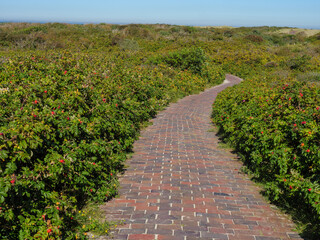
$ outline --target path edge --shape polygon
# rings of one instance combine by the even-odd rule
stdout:
[[[243,81],[243,79],[237,76],[230,74],[226,74],[224,82],[221,84],[226,84],[230,83],[234,81],[238,82],[239,80],[239,82]]]

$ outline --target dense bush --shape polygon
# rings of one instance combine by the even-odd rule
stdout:
[[[266,190],[273,201],[291,201],[291,205],[297,205],[312,215],[312,219],[319,225],[320,219],[320,183],[319,179],[320,169],[319,129],[320,125],[320,88],[307,82],[299,82],[289,79],[284,83],[275,83],[274,79],[264,80],[263,79],[247,80],[238,86],[228,89],[219,95],[214,104],[212,116],[216,125],[219,126],[221,136],[235,148],[255,177],[266,184]],[[315,223],[315,231],[320,232]]]
[[[304,56],[298,56],[291,59],[286,62],[286,65],[292,70],[298,70],[303,72],[307,71],[307,66],[308,62],[310,59],[310,57],[306,55],[302,55]]]
[[[317,82],[320,65],[318,39],[276,34],[277,28],[203,28],[163,25],[111,25],[105,24],[93,25],[5,23],[0,25],[0,224],[0,237],[4,239],[64,239],[85,238],[85,233],[97,227],[97,222],[89,220],[83,225],[83,207],[90,202],[99,202],[112,198],[117,192],[117,174],[123,170],[124,162],[143,124],[171,101],[221,82],[226,72],[248,79],[255,79],[228,90],[220,95],[214,109],[216,122],[222,131],[245,157],[248,165],[261,179],[269,184],[268,190],[275,200],[285,196],[300,199],[299,203],[318,216],[318,184],[316,176],[319,172],[318,153],[318,87],[309,85],[311,81]],[[291,82],[295,75],[304,83]]]
[[[113,60],[101,54],[90,55],[66,52],[52,53],[44,53],[14,57],[1,66],[0,81],[1,86],[0,99],[0,159],[0,221],[1,225],[0,238],[13,239],[49,238],[56,239],[74,238],[75,234],[90,230],[90,226],[82,228],[76,220],[76,212],[89,201],[101,201],[111,198],[116,194],[117,182],[115,178],[117,172],[122,171],[124,159],[138,135],[142,123],[155,116],[156,112],[171,101],[177,98],[193,92],[203,90],[207,83],[204,79],[187,71],[169,70],[160,64],[157,68],[139,67],[126,67],[120,58],[115,66]]]
[[[201,48],[194,48],[190,49],[184,49],[167,54],[169,55],[161,56],[151,60],[151,62],[158,64],[160,63],[164,63],[176,68],[180,68],[182,70],[189,70],[196,74],[201,74],[205,63],[206,59],[204,52]]]
[[[302,73],[298,74],[297,79],[297,80],[302,81],[316,82],[320,83],[320,72],[308,72],[306,73]]]
[[[318,178],[320,169],[319,129],[320,109],[320,87],[317,79],[320,71],[320,62],[319,56],[316,52],[317,46],[314,42],[307,49],[304,43],[299,42],[303,36],[296,38],[284,34],[278,35],[274,33],[267,35],[262,31],[263,38],[268,41],[261,42],[259,48],[249,44],[245,46],[233,41],[234,46],[223,47],[216,51],[211,52],[216,62],[221,64],[224,70],[245,78],[244,82],[219,94],[214,104],[212,117],[214,122],[218,127],[220,136],[227,142],[234,147],[255,179],[264,183],[265,193],[271,201],[280,205],[292,213],[297,220],[303,222],[302,232],[312,239],[319,239],[320,213],[320,183]],[[264,44],[269,45],[272,38],[274,46],[265,48]],[[289,38],[293,41],[285,41]]]
[[[264,41],[263,37],[262,37],[258,35],[257,35],[252,34],[248,35],[244,38],[252,42],[259,43],[263,42]]]

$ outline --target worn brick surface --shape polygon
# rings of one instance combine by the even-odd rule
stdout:
[[[189,96],[171,105],[152,120],[153,125],[143,131],[140,138],[134,145],[134,156],[127,161],[128,168],[120,179],[120,197],[105,204],[102,208],[106,215],[107,220],[123,220],[126,224],[118,226],[109,239],[222,239],[228,240],[237,239],[257,240],[272,239],[302,239],[291,230],[294,226],[287,216],[283,215],[273,207],[266,203],[259,193],[260,189],[256,186],[244,175],[238,172],[242,165],[232,153],[218,147],[218,139],[213,132],[208,131],[213,127],[210,120],[212,105],[217,93],[241,81],[237,78],[228,74],[227,80],[224,84],[214,87],[198,95]]]

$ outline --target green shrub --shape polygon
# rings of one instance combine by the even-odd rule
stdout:
[[[265,38],[268,42],[269,41],[272,45],[281,46],[285,45],[286,42],[285,41],[281,35],[277,34],[270,34],[272,35],[266,35]]]
[[[184,31],[190,34],[193,33],[197,32],[197,29],[195,27],[189,26],[184,26],[183,29]]]
[[[117,193],[117,173],[122,171],[124,161],[143,124],[171,101],[221,82],[226,72],[248,79],[240,85],[220,94],[214,108],[216,124],[221,125],[221,130],[245,158],[249,168],[267,185],[266,192],[279,202],[286,196],[290,207],[296,203],[306,212],[312,212],[315,219],[319,217],[319,182],[316,177],[319,172],[318,156],[319,90],[316,83],[320,62],[316,37],[305,42],[305,36],[290,36],[276,33],[280,28],[198,28],[160,24],[154,25],[78,25],[54,23],[50,24],[0,24],[0,221],[0,239],[31,239],[37,237],[45,239],[85,239],[85,233],[101,227],[97,222],[88,220],[82,210],[87,203],[108,200]],[[293,83],[289,78],[296,75],[304,83]],[[305,79],[316,82],[313,87]]]
[[[234,31],[230,30],[226,30],[223,32],[223,36],[225,36],[229,38],[233,37],[234,33]]]
[[[297,76],[297,80],[301,81],[305,81],[314,82],[320,83],[320,72],[308,72],[306,73],[300,74]]]
[[[51,52],[33,54],[23,54],[3,62],[0,74],[0,157],[0,239],[75,239],[76,233],[79,238],[85,238],[84,233],[96,228],[95,221],[83,228],[79,221],[78,213],[89,201],[101,202],[111,198],[117,193],[117,173],[122,171],[126,155],[131,150],[133,142],[137,139],[141,125],[154,116],[159,109],[178,97],[202,90],[207,84],[206,80],[188,71],[170,69],[160,64],[156,69],[137,66],[126,66],[120,54],[116,59],[104,54],[72,53],[63,51]]]
[[[248,80],[219,94],[214,104],[212,116],[215,124],[219,127],[221,136],[227,141],[232,144],[256,178],[265,183],[266,191],[271,199],[276,202],[280,200],[289,202],[281,204],[295,205],[312,215],[309,219],[314,224],[313,235],[319,233],[320,213],[320,183],[319,179],[320,169],[319,129],[320,125],[320,88],[315,85],[311,85],[306,82],[298,82],[287,79],[282,83],[271,78],[266,80]]]
[[[252,42],[256,43],[260,43],[264,41],[263,37],[259,36],[260,35],[256,35],[250,34],[252,35],[248,35],[244,38]]]
[[[201,75],[206,59],[204,51],[200,48],[192,48],[190,49],[184,49],[177,51],[171,53],[167,55],[155,58],[156,59],[151,59],[151,62],[158,64],[162,62],[171,66],[175,68],[179,68],[183,70],[189,70],[193,73]]]
[[[127,39],[123,39],[123,40],[119,42],[119,45],[120,49],[125,50],[134,51],[138,51],[140,48],[138,42],[134,40]]]
[[[28,34],[36,32],[41,32],[46,33],[47,31],[47,26],[45,25],[35,25],[37,26],[32,26],[22,29],[17,32],[21,33]]]
[[[309,61],[311,58],[312,57],[305,55],[301,55],[303,56],[298,56],[288,60],[286,63],[287,67],[288,67],[292,70],[296,70],[301,71],[303,72],[307,70],[307,68]]]

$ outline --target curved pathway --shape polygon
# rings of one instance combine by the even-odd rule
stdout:
[[[227,81],[200,94],[189,96],[171,105],[153,120],[153,125],[143,131],[140,138],[135,144],[133,157],[126,162],[129,166],[125,173],[120,179],[120,197],[105,204],[102,208],[105,212],[108,220],[125,220],[125,224],[118,227],[113,233],[112,239],[135,239],[139,240],[148,239],[189,240],[193,239],[254,240],[302,239],[291,229],[295,227],[288,218],[266,202],[259,193],[260,189],[256,186],[244,175],[238,172],[242,165],[232,153],[218,148],[218,139],[213,132],[208,131],[212,128],[210,117],[213,102],[220,91],[240,82],[239,78],[227,74]]]

